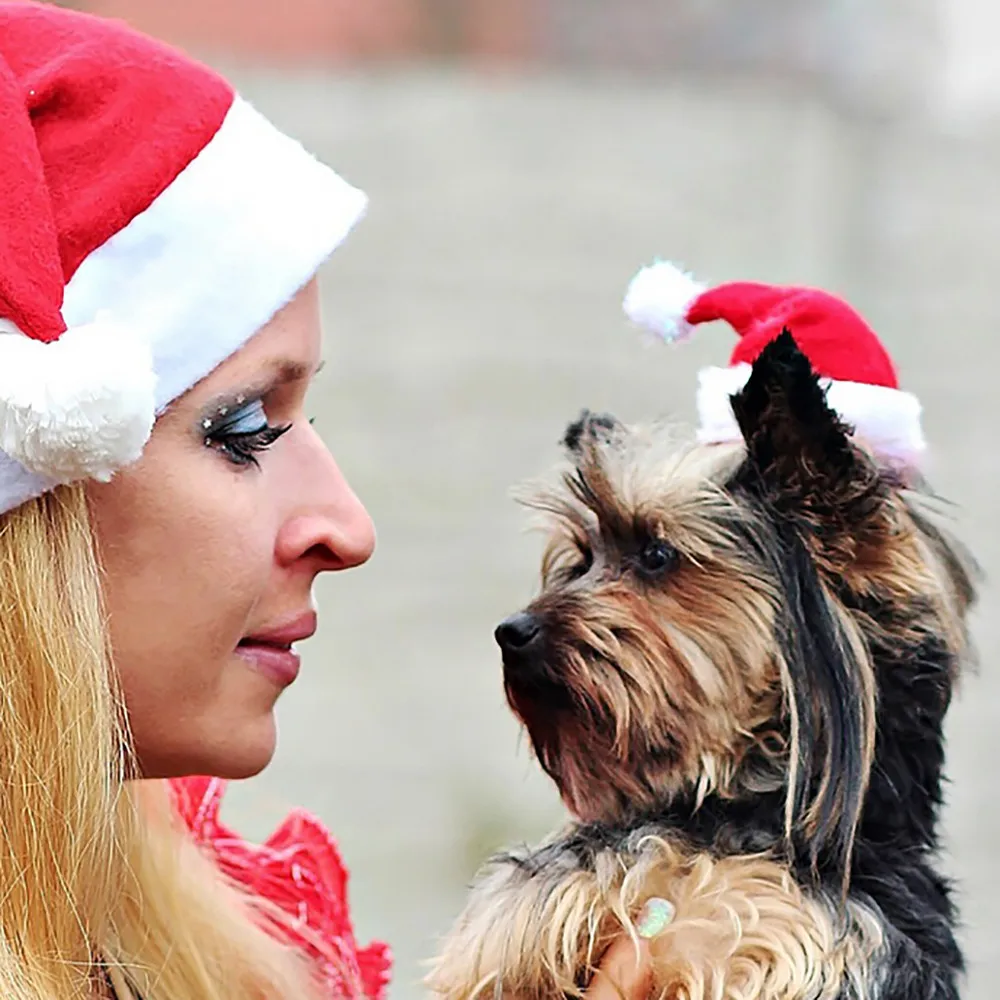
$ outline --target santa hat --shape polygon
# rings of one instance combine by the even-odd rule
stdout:
[[[926,448],[920,422],[921,407],[916,397],[900,389],[893,361],[872,329],[850,305],[830,293],[813,288],[778,286],[752,282],[730,282],[708,289],[671,263],[658,262],[639,271],[630,284],[623,304],[629,319],[670,341],[686,339],[698,324],[724,319],[740,336],[726,368],[713,367],[700,371],[697,398],[700,441],[711,443],[739,440],[741,435],[731,408],[731,397],[743,386],[760,351],[787,328],[827,388],[828,403],[877,456],[894,463],[914,464]]]
[[[273,127],[213,71],[119,23],[44,4],[20,0],[0,5],[0,512],[59,484],[85,478],[105,479],[140,456],[157,414],[241,346],[305,285],[365,211],[366,196]]]

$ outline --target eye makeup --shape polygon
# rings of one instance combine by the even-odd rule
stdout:
[[[204,411],[201,418],[201,430],[206,434],[231,421],[233,415],[248,411],[247,402],[252,396],[257,396],[257,394],[242,393],[232,396],[217,400]],[[251,402],[260,403],[259,396]]]
[[[269,447],[291,428],[291,424],[275,426],[268,421],[264,400],[282,387],[309,380],[324,366],[322,362],[315,366],[307,366],[297,361],[281,360],[272,363],[270,376],[231,394],[221,395],[205,406],[198,418],[196,432],[207,447],[217,450],[232,463],[239,466],[258,466],[257,455]]]
[[[242,467],[259,465],[257,455],[269,447],[291,428],[291,424],[273,425],[269,423],[262,398],[258,395],[238,394],[226,400],[214,403],[200,418],[199,431],[205,445],[218,451],[232,464]]]

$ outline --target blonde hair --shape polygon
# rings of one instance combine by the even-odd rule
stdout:
[[[127,780],[134,771],[125,715],[113,671],[96,552],[83,487],[61,487],[0,517],[0,995],[6,1000],[62,1000],[92,997],[95,979],[105,966],[121,1000],[227,1000],[236,996],[268,1000],[319,997],[312,968],[264,929],[262,918],[281,918],[228,882],[188,835],[165,782]]]

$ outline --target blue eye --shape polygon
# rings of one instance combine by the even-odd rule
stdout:
[[[221,452],[232,463],[241,467],[259,465],[257,455],[269,447],[291,428],[291,424],[276,426],[269,423],[261,400],[255,400],[243,405],[227,405],[219,407],[214,418],[209,418],[205,427],[203,423],[205,445]]]

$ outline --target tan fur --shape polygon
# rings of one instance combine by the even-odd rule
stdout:
[[[685,563],[668,593],[638,593],[620,577],[611,559],[599,585],[576,595],[573,638],[603,654],[617,669],[607,671],[579,659],[573,674],[576,685],[604,705],[617,726],[607,749],[620,760],[628,760],[626,741],[629,730],[671,734],[672,754],[658,766],[650,756],[616,768],[617,789],[577,765],[594,754],[571,752],[576,733],[562,729],[560,758],[563,771],[558,783],[569,808],[583,819],[610,818],[624,796],[632,806],[646,806],[666,788],[698,787],[700,794],[734,794],[745,780],[762,787],[773,780],[766,775],[740,772],[748,748],[763,746],[772,757],[787,750],[767,723],[778,715],[782,698],[781,672],[771,644],[755,640],[772,632],[780,595],[752,574],[750,565],[721,524],[721,515],[741,516],[733,502],[717,484],[740,461],[740,451],[731,447],[671,449],[673,440],[659,428],[633,433],[617,449],[594,451],[583,464],[589,494],[540,487],[523,499],[556,523],[543,556],[541,608],[546,606],[545,594],[580,557],[584,547],[599,553],[605,540],[596,536],[599,524],[645,522],[684,553]],[[744,628],[744,639],[737,644],[717,625],[736,615]],[[592,744],[593,732],[577,734]]]
[[[581,996],[591,973],[612,937],[623,932],[635,936],[634,920],[646,899],[656,894],[674,902],[675,920],[652,942],[655,993],[664,1000],[822,1000],[836,996],[846,976],[854,979],[860,995],[883,942],[875,916],[852,903],[844,926],[839,926],[832,907],[805,896],[785,869],[766,857],[722,858],[686,852],[679,844],[651,835],[633,857],[606,852],[598,857],[595,871],[573,870],[555,885],[541,878],[532,879],[509,864],[494,870],[480,884],[427,979],[430,989],[445,1000],[470,1000],[487,996],[526,1000],[557,1000],[566,995]]]
[[[620,434],[611,445],[586,445],[578,467],[587,490],[571,479],[557,488],[541,485],[522,493],[523,502],[544,514],[549,535],[542,562],[542,594],[534,606],[542,610],[572,594],[574,639],[599,652],[616,667],[608,671],[567,651],[566,659],[576,686],[604,705],[616,725],[605,746],[595,747],[595,734],[561,727],[559,742],[560,776],[556,779],[568,807],[581,819],[612,819],[624,799],[642,809],[666,790],[696,789],[699,797],[768,790],[790,770],[793,787],[798,763],[798,721],[789,693],[790,681],[769,637],[781,597],[758,575],[723,525],[725,517],[747,517],[720,486],[745,456],[743,445],[702,446],[679,443],[668,428],[654,425]],[[863,528],[811,553],[821,571],[861,595],[877,589],[901,604],[930,599],[939,609],[939,625],[959,653],[965,641],[963,616],[967,603],[945,557],[913,519],[921,501],[892,493]],[[615,556],[606,552],[608,525],[628,526],[646,524],[684,553],[684,562],[667,590],[637,592],[620,574]],[[828,609],[839,619],[861,669],[859,696],[865,730],[864,756],[869,765],[874,753],[877,686],[860,629],[829,592]],[[629,727],[647,734],[670,733],[673,753],[659,764],[627,754]],[[588,550],[608,565],[579,592],[561,582]],[[615,789],[583,763],[604,750],[616,757]],[[824,785],[800,819],[806,832],[813,833],[829,789]],[[786,744],[771,723],[785,711],[790,717],[790,738]],[[743,766],[750,750],[776,766],[751,770]],[[791,832],[793,803],[789,795],[785,823]]]
[[[659,428],[643,431],[605,425],[583,430],[573,450],[573,465],[557,487],[536,488],[525,500],[545,515],[550,533],[542,564],[542,591],[527,609],[545,624],[545,658],[528,678],[504,672],[509,702],[531,735],[533,748],[577,821],[632,834],[638,816],[666,817],[645,839],[620,838],[631,847],[600,850],[600,836],[561,833],[535,851],[498,858],[485,871],[427,980],[442,1000],[554,1000],[581,995],[607,944],[623,932],[635,936],[634,920],[646,898],[662,895],[676,906],[676,918],[653,943],[657,995],[665,1000],[813,1000],[876,995],[884,918],[847,896],[852,848],[875,755],[879,681],[870,652],[875,644],[943,636],[956,653],[964,653],[971,583],[953,541],[938,533],[923,513],[922,501],[870,468],[824,485],[793,510],[814,576],[811,612],[824,617],[826,642],[841,646],[840,706],[850,701],[850,754],[835,757],[829,739],[815,739],[827,716],[798,718],[825,706],[810,687],[809,663],[776,640],[776,628],[786,627],[778,559],[796,555],[755,504],[724,488],[748,454],[742,445],[680,447]],[[785,841],[773,855],[727,856],[695,851],[668,832],[670,804],[678,797],[697,811],[708,798],[744,798],[785,788]],[[843,886],[802,889],[783,860],[796,838],[842,850]],[[652,581],[636,569],[636,558],[650,538],[668,542],[679,554],[670,571]],[[913,612],[888,636],[861,609],[873,599]],[[793,494],[813,472],[800,468],[790,480]],[[838,759],[858,771],[837,771]]]

